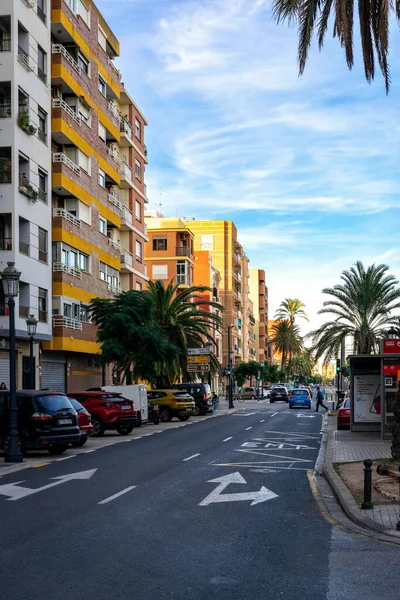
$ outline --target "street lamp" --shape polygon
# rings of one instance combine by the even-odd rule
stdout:
[[[16,367],[15,344],[15,303],[14,298],[18,296],[19,290],[19,280],[22,273],[15,268],[15,262],[7,262],[8,266],[1,272],[4,294],[8,302],[9,312],[9,347],[10,381],[9,410],[10,413],[9,428],[5,450],[5,462],[22,462],[22,458],[18,433],[17,405],[16,394]]]
[[[398,335],[396,330],[392,325],[391,327],[387,333],[387,339],[397,339]]]
[[[29,372],[29,389],[35,389],[35,373],[33,351],[33,339],[36,334],[37,326],[38,322],[32,313],[26,321],[27,326],[27,330],[30,341],[30,349]]]

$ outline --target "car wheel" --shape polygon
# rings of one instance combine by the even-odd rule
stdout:
[[[130,426],[119,426],[116,428],[117,432],[121,435],[128,435],[132,432],[134,427],[133,425],[128,425]]]
[[[274,400],[270,400],[270,403],[274,403]]]
[[[253,399],[251,400],[256,399],[256,396],[255,395],[251,395],[250,399]]]
[[[82,436],[80,440],[77,445],[80,446],[80,447],[85,445],[88,439],[88,436]]]
[[[190,417],[190,415],[179,415],[178,418],[181,421],[187,421]]]
[[[196,405],[193,411],[193,415],[195,416],[199,416],[200,414],[200,410],[198,406]]]
[[[172,419],[172,415],[168,407],[163,407],[159,409],[159,413],[160,419],[162,422],[171,422]]]
[[[153,423],[154,425],[158,425],[160,423],[160,419],[158,415],[158,414],[154,416],[153,419]]]
[[[210,410],[208,407],[207,409],[199,411],[199,415],[201,416],[205,416],[208,412]],[[213,410],[212,411],[213,413]]]
[[[97,437],[101,437],[104,435],[105,429],[104,425],[100,419],[96,417],[92,417],[93,432],[93,436]]]
[[[140,427],[141,427],[142,423],[142,417],[140,413],[137,413],[137,425],[135,426]]]
[[[61,445],[53,446],[55,445],[50,445],[47,449],[50,454],[53,455],[59,455],[63,453],[67,450],[68,446],[69,445]]]

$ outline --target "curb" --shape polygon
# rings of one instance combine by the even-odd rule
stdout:
[[[326,432],[327,437],[326,448],[325,463],[323,467],[323,473],[333,492],[335,497],[346,515],[350,519],[360,527],[384,534],[390,538],[400,544],[400,533],[397,534],[385,528],[368,517],[359,514],[359,508],[350,491],[337,473],[333,467],[333,446],[331,443],[333,431]]]

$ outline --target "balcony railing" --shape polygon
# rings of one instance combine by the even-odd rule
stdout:
[[[36,201],[39,195],[37,187],[33,185],[25,175],[20,173],[19,176],[19,191],[26,196],[30,198],[34,201]]]
[[[107,146],[107,151],[108,155],[112,157],[117,164],[120,169],[121,165],[122,162],[119,156],[113,148],[112,146]]]
[[[0,238],[0,251],[5,251],[12,250],[12,238]]]
[[[115,206],[116,206],[121,212],[123,208],[123,204],[122,203],[115,194],[116,193],[108,193],[108,201]]]
[[[76,225],[81,228],[81,223],[80,219],[79,219],[70,213],[66,210],[61,208],[53,208],[53,217],[60,217],[64,218],[75,225]]]
[[[30,8],[34,8],[36,4],[36,0],[23,0],[24,4],[25,4]]]
[[[19,46],[18,49],[18,60],[23,67],[28,71],[33,72],[35,67],[31,64],[29,56],[24,49]]]
[[[79,166],[78,166],[70,159],[64,154],[60,152],[58,153],[53,153],[53,162],[56,163],[63,163],[75,173],[80,176],[81,172],[81,170]]]
[[[129,208],[124,205],[123,205],[122,209],[122,213],[121,218],[125,220],[127,223],[132,224],[132,213]]]
[[[73,108],[72,108],[62,99],[57,98],[53,98],[52,102],[52,106],[55,110],[55,108],[60,108],[66,112],[72,119],[76,121],[78,125],[81,125],[81,117],[77,114]]]
[[[190,249],[187,247],[176,247],[176,256],[181,257],[190,257]]]
[[[110,238],[108,238],[108,240],[109,246],[115,249],[120,251],[121,249],[121,245],[117,242],[116,242]]]
[[[111,67],[112,69],[119,79],[121,79],[121,75],[120,71],[116,68],[111,58],[109,56],[108,59],[108,63]]]
[[[121,293],[121,289],[119,285],[113,285],[113,284],[108,282],[108,290],[112,292],[117,294]]]
[[[131,267],[133,267],[133,257],[131,253],[126,250],[122,250],[124,251],[121,254],[121,263],[127,265]]]
[[[115,106],[110,100],[108,103],[108,110],[114,119],[117,121],[120,119],[118,111]]]
[[[27,243],[20,241],[19,244],[19,249],[20,253],[21,253],[28,256],[30,255],[30,247],[29,243]]]
[[[132,126],[126,117],[122,116],[120,120],[120,131],[127,134],[127,135],[131,140],[132,138]]]
[[[17,122],[18,126],[26,133],[29,135],[33,135],[37,132],[37,128],[31,120],[30,118],[29,109],[21,108],[18,113]]]
[[[46,191],[39,188],[38,191],[38,198],[43,202],[47,204],[47,193]]]
[[[122,163],[121,170],[120,168],[120,173],[127,177],[131,182],[132,180],[132,170],[130,166],[123,160]]]
[[[62,44],[53,44],[52,47],[52,54],[62,54],[64,57],[71,65],[78,74],[81,74],[81,68],[72,56],[66,49]]]
[[[11,50],[11,38],[2,38],[4,39],[0,40],[0,52],[10,52]]]
[[[0,104],[0,118],[10,118],[12,115],[11,104],[7,103],[2,103],[4,104]]]
[[[47,144],[47,133],[41,129],[39,127],[37,131],[38,139],[39,139],[45,144]]]
[[[62,315],[54,315],[53,318],[53,327],[56,328],[61,327],[63,328],[67,328],[77,330],[82,330],[82,322],[78,321],[79,320],[69,318]]]
[[[177,274],[176,277],[177,284],[181,285],[182,284],[189,285],[189,275],[187,274]]]
[[[59,262],[54,262],[53,265],[53,272],[63,272],[71,275],[77,278],[82,279],[82,274],[81,270],[63,263]]]
[[[0,184],[8,184],[12,183],[12,173],[11,169],[0,169]]]

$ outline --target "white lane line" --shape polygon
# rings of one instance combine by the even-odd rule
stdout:
[[[100,505],[106,504],[107,503],[115,499],[128,492],[132,490],[138,486],[129,486],[129,487],[97,503]]]
[[[188,461],[201,455],[199,454],[201,453],[196,453],[198,454],[195,454],[191,456],[184,459],[183,458],[183,462]]]
[[[93,448],[95,449],[86,450],[81,453],[91,453],[96,451],[100,448]]]
[[[262,423],[266,421],[264,419],[259,422]]]
[[[277,412],[276,412],[272,414],[271,417],[273,417],[279,413]]]
[[[249,427],[245,429],[246,431],[252,429],[252,427]]]
[[[56,458],[57,462],[60,461],[64,461],[75,457],[78,455],[73,455],[65,457],[57,459]]]
[[[231,437],[229,437],[223,440],[223,442],[226,442],[232,439],[233,439],[232,435]]]

